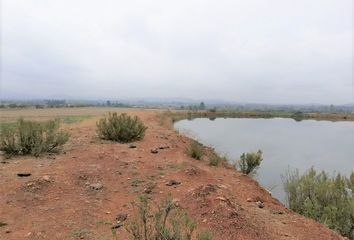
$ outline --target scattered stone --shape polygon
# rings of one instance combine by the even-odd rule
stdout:
[[[150,194],[155,187],[157,185],[153,183],[148,184],[144,189],[143,192],[147,194]]]
[[[252,202],[252,199],[251,198],[247,198],[247,202]]]
[[[226,201],[228,200],[224,197],[223,197],[220,196],[216,198],[217,199],[215,200]]]
[[[121,213],[117,214],[117,215],[116,219],[118,223],[124,222],[127,218],[128,216],[128,214],[124,213]]]
[[[218,184],[217,187],[221,189],[228,189],[228,187],[227,186],[222,184]]]
[[[211,193],[212,192],[216,192],[217,190],[217,186],[212,184],[206,184],[208,185],[203,186],[205,185],[198,187],[195,191],[191,194],[197,197],[205,197]]]
[[[113,224],[111,227],[111,229],[117,229],[123,226],[123,224],[121,223],[116,223],[118,224]]]
[[[11,230],[8,229],[4,232],[7,233],[11,233]]]
[[[259,208],[264,208],[264,206],[265,206],[263,202],[259,201],[257,201],[256,204]]]
[[[134,149],[138,147],[134,144],[130,144],[129,147],[130,148]]]
[[[169,186],[175,186],[181,184],[181,182],[175,180],[171,180],[167,182],[166,185]]]
[[[207,222],[207,219],[203,219],[202,221],[203,223]]]
[[[151,153],[156,154],[158,153],[158,150],[156,149],[151,149]]]
[[[190,168],[185,171],[187,175],[192,176],[199,175],[199,170],[196,168],[192,167]]]
[[[103,187],[104,186],[100,183],[93,183],[95,184],[91,184],[89,185],[90,189],[95,190],[101,190]]]
[[[25,172],[20,172],[22,173],[17,173],[17,176],[20,177],[26,177],[31,176],[31,173]]]
[[[229,217],[230,219],[235,218],[236,218],[240,215],[235,211],[232,211],[229,215]]]

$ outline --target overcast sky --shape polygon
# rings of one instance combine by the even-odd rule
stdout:
[[[217,99],[241,102],[277,103],[314,103],[337,104],[353,102],[353,37],[353,11],[352,0],[198,0],[159,1],[77,0],[1,0],[1,97],[28,97],[33,98],[64,97],[114,99],[141,97],[175,97],[201,99]]]

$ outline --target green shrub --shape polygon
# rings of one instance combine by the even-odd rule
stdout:
[[[107,140],[111,140],[123,143],[133,142],[134,141],[143,139],[145,132],[147,128],[143,123],[137,116],[131,117],[124,113],[118,116],[116,112],[112,114],[110,112],[108,118],[101,118],[97,124],[97,132],[100,138]]]
[[[323,171],[318,173],[312,168],[303,175],[300,176],[298,171],[292,172],[288,171],[286,175],[283,178],[284,186],[287,198],[287,203],[289,208],[300,214],[307,216],[327,225],[330,228],[353,240],[354,238],[354,192],[352,192],[354,172],[352,173],[350,179],[338,174],[332,177]]]
[[[240,158],[241,159],[236,162],[236,166],[241,172],[246,174],[248,175],[255,172],[261,163],[262,159],[263,161],[262,155],[262,151],[260,150],[256,151],[258,152],[245,153],[247,154],[243,153],[240,157]]]
[[[136,212],[132,220],[129,221],[125,227],[127,231],[131,236],[133,240],[191,240],[193,233],[197,226],[195,222],[190,218],[186,212],[184,212],[177,208],[170,195],[159,205],[155,211],[153,211],[150,205],[148,197],[145,194],[139,197],[139,203],[134,205]],[[203,240],[212,239],[210,234],[206,235],[202,235],[210,238],[197,238]]]
[[[195,159],[200,160],[204,154],[204,149],[202,145],[196,141],[194,140],[193,139],[190,145],[187,150],[187,155]]]
[[[20,119],[11,127],[1,128],[0,146],[0,150],[4,152],[7,156],[20,155],[29,155],[38,156],[42,153],[49,152],[54,152],[58,151],[61,146],[67,141],[69,137],[68,133],[59,130],[59,120],[50,120],[46,122],[40,122],[28,121]]]
[[[225,156],[219,156],[218,154],[214,153],[213,152],[209,158],[209,165],[212,166],[217,166],[221,163],[223,162],[227,162],[227,160]]]

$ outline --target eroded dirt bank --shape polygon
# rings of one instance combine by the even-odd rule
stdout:
[[[148,127],[144,140],[135,143],[136,148],[130,148],[128,144],[121,144],[98,140],[95,130],[96,117],[82,122],[66,125],[72,137],[65,147],[65,153],[37,158],[29,157],[19,157],[6,161],[0,165],[0,221],[8,225],[0,227],[0,240],[37,239],[112,239],[111,226],[119,213],[127,213],[129,218],[132,213],[131,202],[144,192],[148,192],[152,200],[158,204],[170,192],[181,208],[186,209],[199,225],[196,232],[207,230],[213,233],[215,239],[343,239],[323,225],[287,210],[283,205],[273,198],[253,180],[232,169],[221,167],[211,167],[204,161],[199,161],[186,156],[185,150],[189,143],[189,139],[176,133],[171,127],[162,124],[155,111],[127,110],[132,114],[139,115]],[[119,239],[128,239],[128,235],[122,227],[117,230]],[[32,176],[20,178],[16,176],[17,172],[30,172]],[[165,185],[170,179],[182,183],[174,186]],[[259,208],[256,203],[257,199],[264,203],[264,208]],[[151,153],[151,149],[160,148],[157,153]]]

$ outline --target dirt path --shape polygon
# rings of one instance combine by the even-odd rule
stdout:
[[[71,134],[71,139],[65,148],[65,153],[37,158],[27,157],[14,158],[0,165],[0,221],[8,225],[0,227],[0,240],[40,239],[112,239],[111,226],[118,213],[127,213],[129,218],[132,213],[131,202],[147,189],[152,190],[149,194],[156,204],[170,192],[181,208],[186,209],[198,224],[197,232],[207,230],[213,233],[215,239],[343,239],[323,225],[305,218],[286,209],[266,191],[250,178],[230,169],[222,167],[211,167],[205,162],[192,159],[185,154],[185,149],[189,143],[189,139],[174,132],[171,128],[161,125],[155,111],[139,111],[129,110],[131,114],[139,115],[149,127],[144,140],[136,143],[137,148],[131,148],[126,144],[120,144],[99,140],[95,133],[95,118],[66,126]],[[129,239],[126,231],[122,228],[117,230],[120,239]],[[15,175],[23,171],[32,173],[29,177],[20,178]],[[168,180],[175,180],[182,183],[176,186],[166,186]],[[163,146],[169,146],[154,154],[149,150]],[[256,200],[261,200],[264,204],[263,208],[257,207]]]

